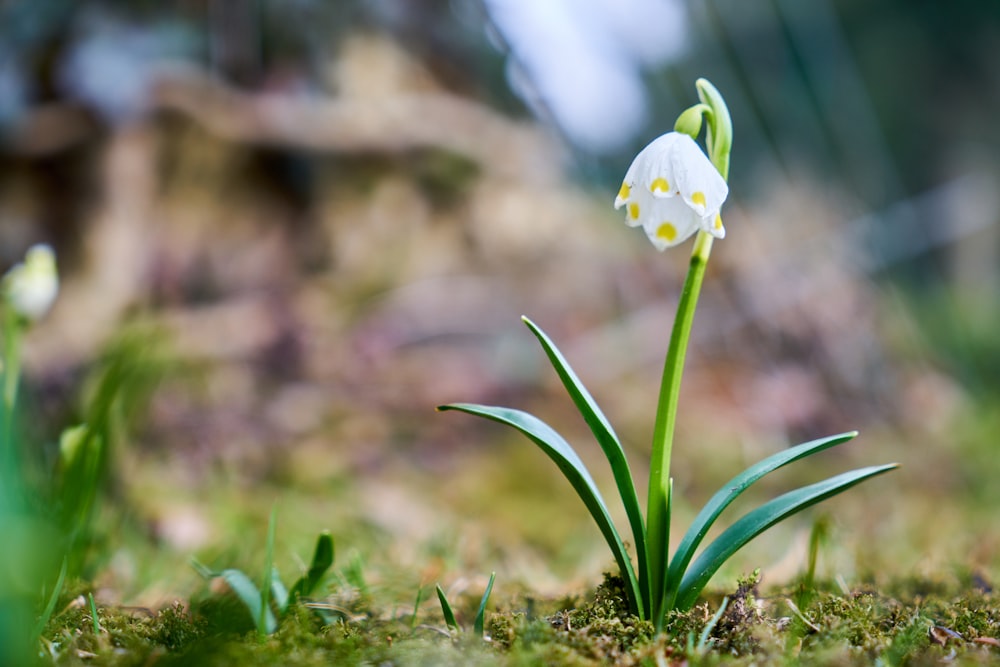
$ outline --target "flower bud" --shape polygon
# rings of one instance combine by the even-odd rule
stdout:
[[[704,114],[711,113],[711,109],[705,104],[697,104],[687,109],[679,115],[674,127],[676,131],[687,135],[696,140],[701,131]]]
[[[61,433],[59,441],[59,452],[61,461],[65,470],[71,468],[76,461],[85,443],[88,436],[88,428],[86,424],[81,424],[76,426],[67,428]]]
[[[14,266],[5,275],[2,282],[3,294],[8,306],[21,316],[32,321],[37,320],[44,316],[51,307],[58,293],[58,276],[54,252],[49,245],[39,244],[30,248],[26,254],[25,261]]]

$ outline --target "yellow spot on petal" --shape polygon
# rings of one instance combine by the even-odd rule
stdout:
[[[713,225],[715,230],[721,230],[723,227],[723,223],[721,217],[718,213],[715,217]]]
[[[677,237],[677,230],[675,226],[668,222],[662,222],[656,230],[656,236],[659,238],[664,240],[669,243],[674,241]]]
[[[630,218],[634,220],[638,219],[640,211],[638,204],[634,202],[628,205],[628,214]]]
[[[627,200],[630,195],[630,188],[628,184],[623,182],[617,196],[623,200]]]
[[[655,193],[657,192],[668,193],[670,189],[668,181],[662,177],[658,177],[651,183],[650,188],[651,192]]]
[[[691,199],[692,203],[704,207],[706,204],[706,198],[704,193],[700,191],[697,191],[692,194]]]

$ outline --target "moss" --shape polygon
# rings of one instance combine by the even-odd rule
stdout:
[[[493,614],[488,617],[486,625],[486,633],[495,646],[502,649],[508,649],[513,645],[517,632],[517,628],[525,623],[525,614],[517,611],[500,614]]]
[[[179,650],[200,640],[205,634],[205,625],[203,621],[190,615],[179,601],[158,612],[132,608],[104,607],[98,609],[100,633],[95,634],[89,609],[78,595],[69,601],[62,611],[53,618],[42,640],[54,662],[70,665],[78,664],[123,666],[145,664],[156,657]]]
[[[613,665],[636,666],[686,663],[690,665],[782,665],[805,664],[844,665],[930,665],[949,660],[962,664],[988,664],[1000,658],[1000,649],[988,641],[1000,635],[1000,596],[973,586],[967,577],[924,579],[909,578],[871,583],[850,595],[839,592],[832,582],[815,582],[806,608],[790,607],[801,585],[761,592],[756,574],[740,581],[704,647],[698,641],[724,597],[718,592],[690,611],[668,613],[663,634],[655,637],[652,626],[628,614],[621,580],[609,575],[590,597],[546,600],[523,595],[504,601],[487,619],[487,642],[467,634],[457,642],[430,626],[411,627],[408,616],[386,615],[388,606],[373,599],[371,613],[353,615],[351,621],[326,622],[306,606],[293,606],[281,620],[278,631],[261,642],[253,631],[236,631],[242,621],[225,623],[216,617],[225,612],[224,597],[213,606],[206,600],[190,612],[178,602],[157,612],[109,607],[98,610],[102,632],[96,636],[87,606],[63,600],[45,635],[51,647],[51,662],[62,665],[287,665],[304,666],[338,664],[447,665]],[[246,610],[236,607],[227,612],[243,618]]]
[[[154,626],[155,630],[149,637],[154,641],[168,650],[176,650],[203,636],[205,631],[205,624],[199,619],[193,619],[180,602],[175,602],[174,604],[160,611]]]
[[[710,635],[714,646],[720,652],[735,655],[744,655],[756,652],[761,644],[757,632],[764,619],[757,601],[757,594],[761,571],[757,570],[751,574],[739,580],[736,591],[728,598],[728,604]]]
[[[605,574],[604,582],[596,589],[593,599],[580,607],[559,613],[549,619],[550,625],[561,634],[561,641],[588,657],[611,659],[618,659],[640,643],[648,642],[654,635],[653,625],[628,613],[628,605],[623,582],[620,577]]]
[[[496,613],[489,620],[488,629],[497,654],[505,653],[512,664],[598,664],[623,660],[637,647],[649,642],[654,634],[652,625],[629,614],[623,584],[620,578],[605,574],[605,579],[588,602],[578,605],[568,598],[556,603],[554,607],[563,607],[546,616],[541,616],[521,610]],[[532,600],[528,608],[535,612],[540,605]]]
[[[851,595],[839,595],[829,592],[816,593],[812,606],[803,611],[812,627],[806,627],[804,623],[787,623],[787,632],[791,641],[785,643],[796,655],[835,656],[854,662],[867,662],[878,660],[887,665],[908,664],[929,664],[937,660],[962,656],[976,660],[987,657],[996,659],[1000,654],[991,644],[972,641],[977,638],[997,636],[1000,605],[994,595],[974,589],[957,595],[960,588],[954,580],[905,578],[869,587]]]

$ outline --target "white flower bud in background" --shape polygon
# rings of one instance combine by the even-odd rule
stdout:
[[[27,251],[25,261],[12,267],[3,278],[3,293],[8,306],[21,316],[33,321],[40,319],[49,311],[58,293],[59,283],[55,255],[51,247],[44,244],[39,244],[32,247]]]

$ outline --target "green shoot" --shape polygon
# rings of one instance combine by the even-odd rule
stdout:
[[[415,629],[417,622],[419,609],[420,605],[423,600],[424,590],[424,586],[419,586],[416,594],[410,626],[411,630]]]
[[[496,575],[496,573],[492,571],[488,584],[482,597],[474,621],[474,633],[479,637],[484,637],[484,632],[485,610],[492,591]]]
[[[95,601],[92,592],[88,592],[88,596],[89,608],[91,613],[92,625],[95,636],[99,636],[101,633],[101,629]]]
[[[298,599],[311,596],[323,580],[327,572],[333,564],[335,557],[334,541],[329,531],[323,531],[318,537],[310,566],[306,573],[295,582],[289,594],[289,602],[293,602]]]
[[[57,579],[49,596],[42,613],[36,621],[32,635],[36,640],[40,638],[53,614],[59,597],[62,593],[68,565],[66,559],[64,559],[61,566]]]
[[[710,642],[710,636],[720,620],[728,606],[729,598],[725,596],[719,608],[706,625],[699,637],[697,644],[693,644],[693,632],[689,639],[688,653],[700,656],[704,655],[708,650]]]
[[[485,618],[485,611],[494,586],[496,573],[492,572],[486,588],[478,607],[473,626],[473,633],[480,638],[484,638]],[[463,629],[457,621],[452,607],[439,583],[436,587],[436,591],[446,625],[453,634],[460,634]]]
[[[460,632],[461,628],[457,622],[452,607],[439,583],[436,587],[436,591],[441,607],[446,626],[454,633]]]
[[[828,516],[822,516],[813,523],[810,535],[807,559],[807,568],[796,596],[798,607],[807,608],[815,594],[815,577],[820,548],[827,539],[830,531],[830,522]]]
[[[277,508],[275,504],[272,508],[269,520],[266,545],[264,574],[260,592],[260,608],[257,618],[258,637],[262,640],[272,631],[268,627],[265,613],[270,614],[270,605],[272,590],[272,583],[275,579],[273,565],[275,535],[276,513]]]
[[[230,568],[217,572],[194,559],[190,562],[193,568],[205,579],[222,578],[236,597],[243,603],[252,619],[259,639],[262,640],[277,630],[279,616],[284,616],[292,605],[315,592],[333,563],[334,553],[333,538],[327,530],[319,535],[312,562],[308,570],[293,586],[291,590],[286,589],[274,565],[274,557],[276,525],[276,505],[270,514],[265,555],[265,565],[260,588],[241,570]],[[322,607],[315,607],[318,612]]]

